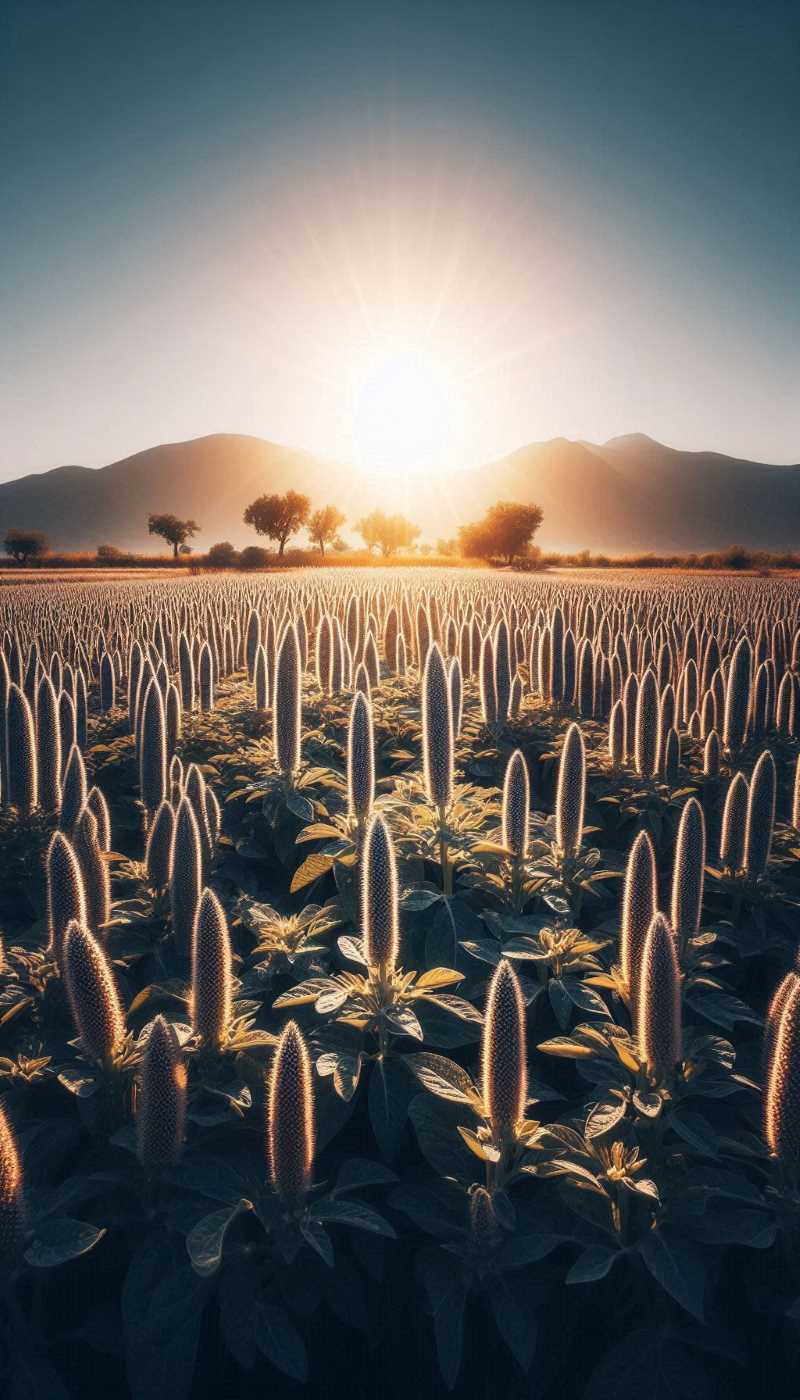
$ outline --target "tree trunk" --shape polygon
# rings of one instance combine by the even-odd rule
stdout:
[[[177,559],[178,555],[178,549],[179,547],[177,542],[173,542],[173,557]]]
[[[279,546],[279,558],[283,556],[285,543],[285,538],[281,538]]]

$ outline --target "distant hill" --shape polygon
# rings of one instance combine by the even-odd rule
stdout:
[[[763,548],[795,548],[800,538],[800,466],[773,466],[705,452],[679,452],[639,434],[615,438],[601,445],[557,439],[527,446],[497,461],[453,474],[391,481],[253,437],[219,433],[195,440],[154,447],[97,470],[70,465],[0,484],[0,539],[9,526],[43,529],[55,549],[94,550],[102,542],[136,550],[161,550],[161,543],[147,535],[147,514],[167,511],[197,519],[203,530],[194,543],[198,550],[225,538],[239,546],[258,538],[242,522],[243,508],[260,493],[295,488],[310,495],[315,504],[336,503],[349,516],[345,534],[354,535],[354,522],[373,507],[403,511],[417,522],[428,540],[451,536],[460,524],[481,514],[496,499],[539,502],[545,514],[538,540],[545,548],[620,552],[630,550],[684,551],[717,548],[735,542]]]

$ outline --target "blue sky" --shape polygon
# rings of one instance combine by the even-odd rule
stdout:
[[[345,459],[354,451],[360,387],[382,355],[417,353],[448,403],[447,465],[472,465],[530,441],[560,435],[597,440],[639,430],[668,442],[775,461],[800,461],[800,5],[730,0],[550,0],[546,3],[370,4],[152,3],[5,2],[0,23],[0,423],[0,480],[72,460],[96,466],[152,444],[217,431],[250,432]]]

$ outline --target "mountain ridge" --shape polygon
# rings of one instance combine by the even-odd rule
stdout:
[[[315,506],[334,503],[348,515],[345,536],[355,537],[355,521],[372,509],[400,510],[415,520],[428,540],[453,536],[459,525],[478,517],[494,500],[536,501],[544,509],[544,523],[537,539],[545,548],[601,551],[713,549],[738,541],[756,548],[792,548],[800,534],[800,466],[756,462],[710,451],[674,449],[640,433],[618,435],[600,444],[560,437],[524,445],[493,461],[446,474],[390,480],[305,451],[246,434],[220,433],[146,448],[97,469],[69,463],[0,483],[0,538],[10,526],[43,529],[55,549],[94,550],[101,542],[142,551],[159,547],[146,531],[148,513],[169,511],[198,520],[202,528],[194,543],[198,550],[224,538],[239,546],[258,539],[241,520],[245,506],[260,493],[294,488],[310,495]]]

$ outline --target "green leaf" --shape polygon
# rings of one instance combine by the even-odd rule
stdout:
[[[396,1034],[409,1036],[420,1041],[423,1041],[423,1032],[417,1016],[409,1006],[398,1006],[385,1009],[383,1015],[385,1021],[392,1031]]]
[[[401,1059],[389,1057],[377,1061],[372,1067],[369,1078],[368,1097],[368,1107],[371,1124],[382,1155],[391,1160],[397,1153],[408,1114],[408,1107],[413,1086],[404,1070]]]
[[[547,985],[548,994],[553,1011],[557,1021],[562,1030],[568,1026],[572,1013],[572,1001],[561,979],[555,978],[550,978]]]
[[[194,1271],[202,1277],[207,1277],[215,1273],[221,1264],[226,1231],[232,1222],[240,1214],[252,1209],[252,1202],[241,1198],[236,1204],[211,1213],[202,1218],[192,1229],[186,1239],[187,1249]]]
[[[448,1389],[454,1389],[460,1368],[463,1348],[463,1324],[467,1290],[462,1271],[455,1265],[453,1259],[438,1249],[426,1249],[419,1256],[418,1266],[429,1308],[433,1318],[438,1360],[442,1376]]]
[[[122,1305],[128,1382],[133,1400],[151,1400],[155,1396],[168,1396],[170,1400],[187,1400],[192,1386],[195,1359],[209,1283],[194,1273],[182,1244],[164,1232],[156,1231],[147,1237],[130,1264],[123,1291]]]
[[[402,893],[400,904],[402,910],[408,912],[414,912],[426,910],[443,898],[442,892],[439,890],[420,887],[418,888],[410,888]]]
[[[393,1184],[398,1180],[396,1174],[384,1165],[359,1158],[351,1158],[344,1161],[339,1170],[333,1194],[337,1195],[366,1186]]]
[[[619,1251],[612,1250],[602,1245],[593,1245],[588,1248],[580,1255],[567,1274],[565,1281],[568,1285],[595,1281],[603,1278],[608,1274],[620,1255]]]
[[[698,1113],[682,1108],[679,1112],[671,1115],[669,1121],[672,1128],[688,1145],[701,1155],[714,1158],[718,1158],[718,1136],[702,1116]]]
[[[373,1208],[359,1201],[326,1198],[314,1206],[311,1213],[313,1219],[324,1222],[341,1224],[391,1238],[395,1238],[395,1232],[392,1226]]]
[[[409,1113],[423,1155],[436,1172],[443,1176],[470,1181],[473,1176],[474,1160],[458,1134],[458,1125],[463,1122],[465,1111],[463,1105],[434,1100],[428,1094],[419,1094],[411,1101]]]
[[[586,1138],[593,1139],[611,1131],[626,1114],[627,1104],[624,1098],[613,1096],[607,1100],[594,1104],[590,1110],[586,1122]]]
[[[426,1052],[404,1056],[403,1062],[412,1072],[426,1089],[441,1098],[467,1105],[473,1105],[479,1098],[478,1091],[467,1071],[455,1062],[437,1054]]]
[[[306,1382],[308,1374],[308,1363],[305,1343],[290,1318],[285,1308],[259,1300],[256,1306],[255,1337],[258,1347],[275,1368],[293,1380]]]
[[[666,1228],[649,1230],[640,1244],[640,1252],[651,1274],[670,1296],[699,1321],[703,1321],[705,1270],[703,1258],[690,1242]]]
[[[333,856],[320,852],[312,852],[301,864],[294,873],[290,887],[290,893],[295,894],[326,874],[330,869],[333,863]]]
[[[593,1373],[583,1400],[671,1400],[710,1400],[711,1395],[719,1395],[718,1387],[711,1388],[706,1370],[696,1356],[680,1337],[668,1328],[643,1328],[631,1332],[607,1351]]]
[[[106,1230],[85,1222],[66,1217],[58,1217],[39,1222],[32,1242],[25,1251],[24,1256],[27,1262],[38,1268],[54,1267],[77,1257],[91,1250],[105,1234]]]
[[[531,1286],[531,1281],[521,1278],[514,1279],[512,1286],[501,1276],[493,1286],[489,1294],[489,1301],[498,1331],[520,1367],[525,1373],[529,1370],[535,1350],[538,1332],[538,1322],[533,1309],[538,1299],[538,1285]]]

